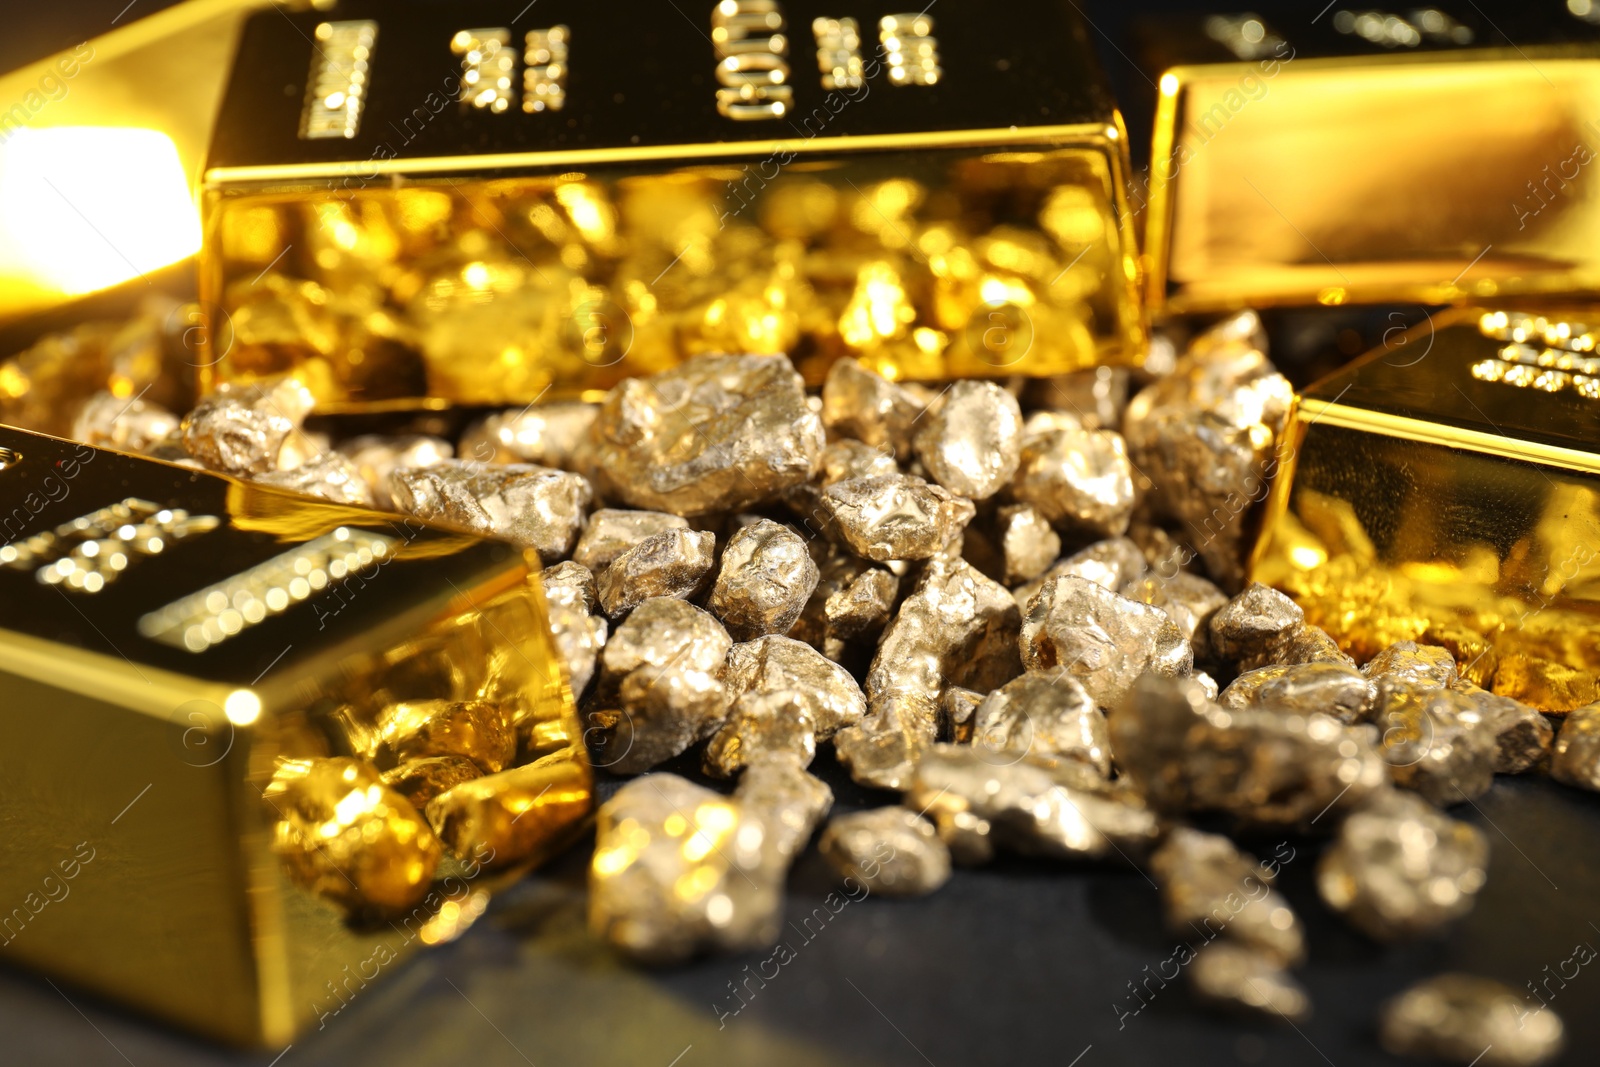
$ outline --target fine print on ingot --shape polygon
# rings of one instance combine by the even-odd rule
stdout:
[[[202,296],[212,322],[203,388],[292,370],[312,387],[321,410],[397,409],[594,395],[628,376],[659,371],[694,353],[786,352],[814,385],[841,355],[898,379],[1057,374],[1094,364],[1138,361],[1145,345],[1130,217],[1125,209],[1126,134],[1073,5],[1035,0],[996,11],[971,4],[912,14],[794,0],[701,0],[693,9],[548,0],[510,20],[501,5],[399,6],[350,0],[323,12],[269,12],[246,25],[206,171]]]
[[[1510,297],[1600,293],[1600,190],[1589,173],[1600,153],[1600,7],[1574,0],[1496,12],[1492,21],[1470,1],[1384,12],[1361,5],[1269,5],[1249,14],[1167,15],[1144,20],[1132,50],[1157,91],[1144,262],[1151,313],[1189,314],[1249,308],[1382,303],[1494,303]]]
[[[1413,640],[1450,649],[1468,681],[1552,713],[1564,713],[1600,699],[1600,649],[1594,634],[1600,608],[1600,455],[1595,444],[1600,395],[1599,333],[1575,314],[1456,311],[1443,313],[1299,395],[1276,461],[1276,477],[1252,567],[1252,577],[1285,590],[1359,662],[1397,641]]]
[[[590,809],[592,778],[570,693],[552,646],[534,556],[502,542],[19,430],[0,428],[0,718],[8,740],[0,751],[0,817],[9,828],[0,866],[0,956],[217,1039],[279,1045],[338,1012],[392,964],[417,947],[452,939],[481,913],[494,887],[562,847]]]

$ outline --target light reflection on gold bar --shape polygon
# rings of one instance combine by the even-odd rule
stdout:
[[[1146,262],[1152,308],[1177,313],[1281,305],[1488,300],[1520,295],[1600,293],[1600,187],[1585,174],[1600,155],[1600,60],[1576,51],[1532,50],[1329,59],[1282,59],[1176,68],[1162,76],[1153,161]]]

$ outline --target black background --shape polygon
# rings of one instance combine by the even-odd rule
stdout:
[[[714,958],[658,974],[631,969],[587,936],[583,928],[586,843],[501,898],[465,938],[399,967],[289,1049],[243,1054],[196,1042],[77,991],[0,967],[0,1064],[267,1065],[629,1065],[695,1067],[706,1064],[1053,1064],[1057,1065],[1263,1063],[1351,1065],[1394,1062],[1375,1045],[1374,1018],[1380,1002],[1422,977],[1450,968],[1495,977],[1519,989],[1550,977],[1580,944],[1600,946],[1600,797],[1525,778],[1499,780],[1488,796],[1453,813],[1482,828],[1493,848],[1489,881],[1472,914],[1444,937],[1404,946],[1375,946],[1329,915],[1317,901],[1312,880],[1319,843],[1299,840],[1280,881],[1308,928],[1311,962],[1301,973],[1317,1012],[1305,1026],[1218,1017],[1195,1006],[1180,981],[1157,993],[1136,1016],[1128,988],[1172,955],[1177,940],[1162,930],[1154,887],[1131,865],[1069,867],[1011,862],[957,874],[938,895],[915,901],[864,900],[844,907],[812,941],[791,933],[797,956],[736,1016],[718,1019],[731,1006],[728,983],[742,981],[768,953]],[[105,31],[126,0],[74,0],[69,5],[8,5],[0,35],[0,70]],[[1600,1040],[1600,973],[1591,965],[1565,984],[1548,981],[1570,1037],[1562,1063],[1589,1063]],[[1106,66],[1124,99],[1137,99],[1142,77],[1123,56],[1130,5],[1104,0],[1086,7]],[[788,917],[798,925],[833,887],[827,871],[811,853],[791,875]],[[836,789],[839,810],[884,802],[855,788],[824,755],[816,768]],[[136,0],[124,20],[165,6],[153,0]],[[1259,855],[1272,855],[1277,837],[1249,842]],[[1149,133],[1130,115],[1135,145]],[[1197,7],[1166,2],[1140,10]]]

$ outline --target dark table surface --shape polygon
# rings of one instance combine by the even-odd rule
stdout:
[[[1158,1063],[1330,1064],[1334,1067],[1395,1062],[1377,1047],[1373,1024],[1379,1004],[1419,978],[1452,968],[1497,978],[1520,990],[1536,984],[1568,1027],[1567,1064],[1592,1063],[1600,1040],[1600,974],[1587,967],[1562,984],[1577,945],[1600,945],[1600,798],[1527,777],[1499,780],[1488,795],[1453,812],[1482,829],[1492,844],[1490,878],[1473,912],[1445,936],[1410,945],[1381,947],[1350,931],[1318,903],[1312,881],[1320,843],[1297,839],[1279,881],[1307,926],[1311,962],[1300,972],[1314,1002],[1315,1017],[1303,1026],[1218,1016],[1197,1007],[1180,981],[1135,1001],[1130,990],[1172,955],[1178,941],[1162,929],[1154,886],[1132,865],[1070,866],[1010,861],[956,875],[934,896],[914,901],[860,900],[803,929],[834,883],[813,852],[791,874],[786,938],[794,954],[773,979],[745,982],[770,952],[714,958],[660,973],[631,969],[586,934],[584,922],[587,842],[500,898],[467,936],[408,963],[286,1049],[242,1054],[200,1043],[32,975],[0,968],[0,1065],[214,1065],[475,1065],[695,1067],[708,1064],[931,1065],[1052,1063],[1065,1067]],[[165,5],[155,0],[75,0],[68,5],[14,5],[0,34],[0,69],[7,69]],[[1139,77],[1113,46],[1131,5],[1103,3],[1085,8],[1099,29],[1107,66],[1118,81]],[[816,769],[835,787],[839,811],[884,802],[854,787],[824,755]],[[1276,852],[1278,838],[1247,842],[1262,857]]]
[[[1310,963],[1300,971],[1316,1012],[1303,1026],[1217,1015],[1196,1006],[1180,979],[1164,989],[1145,979],[1171,957],[1179,941],[1161,927],[1156,889],[1131,865],[1079,866],[1012,861],[957,873],[938,894],[918,900],[859,899],[805,925],[835,884],[813,850],[791,874],[785,938],[794,955],[775,969],[768,951],[705,959],[682,968],[650,973],[629,967],[586,934],[584,880],[589,841],[496,900],[478,924],[456,943],[424,953],[357,996],[288,1049],[246,1055],[202,1044],[29,974],[0,970],[0,1063],[198,1067],[400,1067],[404,1065],[701,1067],[708,1064],[811,1065],[954,1065],[1331,1064],[1336,1067],[1397,1062],[1377,1048],[1373,1022],[1380,1002],[1425,976],[1450,968],[1495,977],[1519,989],[1534,982],[1569,1028],[1564,1064],[1592,1063],[1600,1037],[1600,968],[1585,967],[1563,985],[1576,945],[1600,946],[1600,798],[1532,778],[1500,779],[1486,797],[1453,812],[1482,829],[1491,842],[1490,878],[1473,912],[1445,936],[1406,946],[1380,947],[1351,931],[1317,901],[1312,877],[1321,843],[1293,838],[1279,882],[1307,926]],[[823,757],[816,768],[836,790],[839,811],[878,803]],[[1282,855],[1277,837],[1247,841],[1259,856]]]

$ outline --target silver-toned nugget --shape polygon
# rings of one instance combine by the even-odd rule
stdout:
[[[1377,698],[1377,687],[1354,668],[1332,663],[1311,663],[1266,666],[1241,674],[1220,695],[1220,704],[1231,709],[1259,706],[1279,708],[1303,714],[1320,711],[1347,725],[1365,721],[1371,717]]]
[[[671,664],[659,669],[648,667],[633,671],[621,682],[618,702],[620,714],[607,745],[605,767],[617,774],[639,774],[677,756],[718,728],[727,715],[729,703],[725,686],[713,673]]]
[[[604,496],[636,506],[690,517],[730,511],[777,499],[790,487],[810,481],[819,469],[825,441],[822,423],[807,401],[802,380],[785,356],[696,356],[651,377],[626,379],[609,393],[590,432]]]
[[[922,420],[915,439],[916,452],[933,481],[956,495],[976,501],[991,498],[1011,481],[1020,461],[1023,422],[1017,398],[993,382],[963,379],[952,384]]]
[[[1307,825],[1322,817],[1336,818],[1388,784],[1387,768],[1364,727],[1347,727],[1320,712],[1307,715],[1256,708],[1224,710],[1213,703],[1196,680],[1162,678],[1152,674],[1142,678],[1123,704],[1108,717],[1117,766],[1156,808],[1167,811],[1221,811],[1249,823],[1276,826]]]
[[[1462,716],[1476,729],[1487,734],[1493,741],[1492,771],[1497,774],[1519,774],[1534,769],[1551,755],[1555,732],[1549,720],[1536,709],[1512,698],[1492,693],[1465,681],[1458,681],[1453,689],[1468,702]]]
[[[1459,679],[1458,667],[1452,654],[1442,646],[1420,645],[1413,641],[1402,641],[1387,647],[1362,667],[1363,674],[1375,682],[1390,681],[1418,688],[1441,688],[1454,685]]]
[[[1090,430],[1062,425],[1024,436],[1011,491],[1015,500],[1035,506],[1053,525],[1082,536],[1110,538],[1127,532],[1135,503],[1132,468],[1122,435],[1111,430]]]
[[[669,531],[691,529],[687,519],[662,512],[599,508],[587,518],[582,534],[572,552],[573,561],[582,565],[598,576],[610,565],[613,560],[649,537]]]
[[[1216,611],[1210,622],[1211,649],[1217,657],[1246,671],[1277,662],[1276,647],[1304,623],[1304,611],[1285,594],[1253,581],[1239,594]]]
[[[930,823],[902,806],[890,806],[834,817],[823,832],[817,848],[822,856],[841,877],[855,880],[870,892],[885,896],[920,896],[934,892],[949,880],[952,865],[949,851]]]
[[[447,460],[427,468],[397,468],[390,477],[390,494],[398,509],[425,519],[452,524],[536,550],[543,562],[552,563],[567,557],[575,543],[593,493],[590,484],[580,475],[532,465],[480,467],[458,460]]]
[[[554,402],[491,415],[467,430],[461,441],[461,456],[482,463],[531,463],[559,469],[580,470],[576,462],[600,409],[598,405],[579,402]]]
[[[881,638],[864,684],[870,710],[875,714],[882,703],[908,697],[928,713],[929,742],[933,740],[939,697],[950,684],[984,692],[1000,686],[1022,672],[1015,647],[1022,620],[1008,592],[965,562],[937,560],[926,565],[912,593],[906,598]]]
[[[972,721],[972,744],[1000,753],[1030,753],[1036,756],[1077,759],[1096,769],[1102,776],[1110,777],[1112,756],[1106,719],[1084,687],[1067,672],[1029,671],[988,694],[977,708]]]
[[[1136,792],[1105,782],[1097,772],[1074,761],[1053,762],[1030,756],[994,753],[975,745],[933,745],[918,762],[903,799],[907,807],[931,817],[946,842],[962,863],[982,862],[996,847],[1023,854],[1065,859],[1106,857],[1145,851],[1156,842],[1160,829],[1157,818]]]
[[[973,503],[912,475],[895,474],[845,480],[828,487],[820,500],[831,526],[851,549],[866,559],[877,561],[929,559],[938,554],[976,516]]]
[[[803,767],[810,765],[816,750],[816,733],[810,710],[812,702],[807,696],[792,690],[746,691],[733,702],[722,725],[710,739],[703,762],[706,773],[721,778],[734,777],[748,764],[771,757],[790,756],[798,760]]]
[[[1062,541],[1043,513],[1031,505],[1018,504],[1000,507],[995,523],[1002,569],[1002,581],[1008,585],[1030,581],[1045,573],[1060,555]]]
[[[1535,1067],[1556,1058],[1564,1046],[1564,1027],[1559,1017],[1545,1005],[1530,1011],[1525,994],[1491,979],[1451,972],[1422,980],[1382,1006],[1379,1022],[1379,1039],[1386,1050],[1395,1055],[1444,1061],[1467,1067]]]
[[[875,447],[887,447],[900,456],[910,457],[914,424],[925,408],[910,391],[865,368],[856,359],[844,358],[832,363],[822,390],[822,418],[830,431]]]
[[[777,936],[781,919],[782,875],[786,862],[761,816],[738,801],[670,774],[653,774],[628,783],[601,807],[597,817],[595,850],[590,863],[589,923],[593,933],[625,954],[646,963],[662,964],[683,961],[698,951],[752,949],[770,944]]]
[[[859,685],[849,672],[804,643],[782,636],[768,635],[749,642],[736,644],[727,652],[725,677],[731,700],[737,700],[747,693],[762,693],[788,690],[799,694],[805,704],[818,740],[826,740],[842,729],[861,722],[866,712],[866,700]]]
[[[1385,679],[1380,685],[1374,721],[1382,732],[1382,752],[1396,784],[1415,791],[1441,806],[1472,800],[1487,792],[1492,784],[1497,747],[1495,735],[1480,724],[1479,713],[1471,700],[1458,692]]]
[[[1255,948],[1223,941],[1210,944],[1202,948],[1188,966],[1188,977],[1192,988],[1199,999],[1214,1006],[1257,1013],[1275,1019],[1282,1018],[1298,1024],[1311,1016],[1311,1001],[1305,990],[1272,954]]]
[[[1390,788],[1374,795],[1344,820],[1335,843],[1323,854],[1317,869],[1318,890],[1324,902],[1369,936],[1384,941],[1415,937],[1430,932],[1469,912],[1486,879],[1488,844],[1478,829],[1448,817],[1419,796]]]
[[[1165,613],[1190,641],[1197,661],[1210,660],[1210,619],[1229,599],[1213,582],[1196,575],[1176,570],[1169,577],[1151,573],[1119,590],[1131,599],[1157,608]]]
[[[564,602],[579,608],[586,612],[594,612],[598,603],[595,576],[590,569],[576,562],[568,560],[543,569],[540,574],[541,584],[547,603]]]
[[[847,479],[899,473],[899,467],[893,451],[884,446],[874,446],[849,438],[842,438],[827,444],[824,450],[819,480],[821,489]]]
[[[274,471],[254,476],[252,480],[259,484],[285,489],[337,503],[369,508],[376,507],[376,502],[372,490],[352,460],[339,452],[328,452],[289,471]]]
[[[1272,657],[1277,663],[1294,664],[1330,663],[1355,668],[1355,662],[1325,630],[1308,623],[1303,623],[1279,640],[1272,649]]]
[[[138,397],[120,397],[102,389],[85,401],[73,423],[72,438],[96,446],[132,452],[146,452],[167,441],[180,429],[180,418],[159,405]]]
[[[1017,588],[1013,593],[1019,607],[1026,612],[1031,601],[1046,585],[1060,577],[1076,577],[1083,578],[1118,594],[1136,588],[1146,571],[1146,563],[1137,545],[1128,538],[1112,538],[1091,544],[1054,564],[1040,577]]]
[[[209,469],[234,474],[259,474],[296,467],[305,457],[306,449],[290,446],[314,403],[309,389],[297,379],[285,378],[243,386],[225,386],[203,399],[181,421],[182,442],[187,452]]]
[[[1181,827],[1173,829],[1150,857],[1151,869],[1159,885],[1169,931],[1183,936],[1197,931],[1209,939],[1220,936],[1270,956],[1280,967],[1300,963],[1305,957],[1304,929],[1288,903],[1272,886],[1274,876],[1222,836]]]
[[[1251,505],[1264,499],[1267,482],[1274,468],[1275,445],[1293,399],[1293,389],[1257,346],[1261,335],[1228,322],[1197,338],[1169,376],[1156,380],[1129,403],[1122,426],[1131,462],[1151,481],[1150,502],[1157,517],[1175,521],[1194,544],[1213,579],[1226,590],[1238,589],[1244,583],[1242,540]],[[1251,312],[1238,317],[1259,323]]]
[[[581,699],[594,676],[600,652],[606,642],[609,627],[606,620],[585,610],[577,600],[551,599],[547,596],[547,608],[551,632],[558,653],[566,666],[571,689],[575,699]]]
[[[1021,627],[1021,652],[1024,665],[1030,670],[1065,671],[1079,682],[1102,709],[1117,708],[1141,676],[1149,670],[1166,677],[1188,676],[1193,666],[1192,649],[1182,633],[1163,611],[1126,599],[1087,579],[1065,576],[1048,583],[1032,601]]]
[[[767,519],[759,519],[733,533],[722,553],[721,564],[706,605],[723,621],[733,639],[743,641],[769,634],[786,634],[794,626],[819,581],[819,572],[804,540],[790,528]]]
[[[808,772],[798,758],[793,756],[771,756],[758,759],[748,764],[741,775],[734,796],[747,810],[760,816],[767,825],[774,849],[787,862],[799,853],[809,841],[816,827],[832,808],[833,794],[827,784]]]
[[[372,491],[376,506],[386,509],[394,508],[389,490],[391,473],[399,467],[425,468],[455,457],[454,447],[442,438],[414,434],[394,437],[375,435],[365,435],[340,443],[336,450],[349,457]]]
[[[714,533],[683,530],[670,530],[647,538],[614,559],[597,580],[597,591],[602,610],[613,619],[623,615],[648,599],[657,598],[691,599],[705,586],[715,562],[715,537]]]
[[[581,698],[593,676],[608,633],[606,619],[592,615],[597,605],[595,581],[591,572],[580,564],[564,561],[541,572],[540,578],[549,615],[551,631],[559,654],[566,665],[574,698]]]
[[[1566,718],[1554,743],[1550,771],[1552,777],[1568,785],[1600,792],[1600,704],[1592,704],[1573,710]]]

